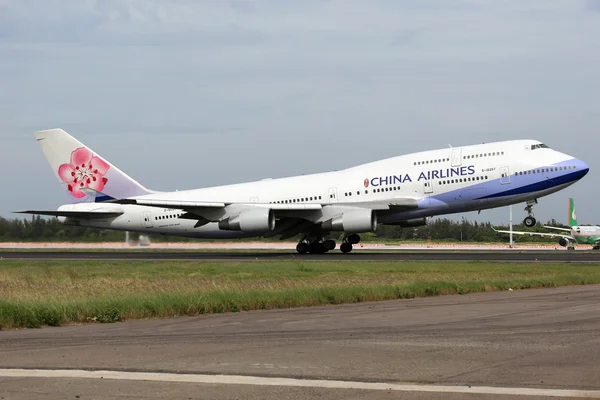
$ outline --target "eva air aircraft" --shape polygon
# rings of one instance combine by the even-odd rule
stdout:
[[[558,237],[560,246],[566,247],[570,250],[574,250],[574,243],[592,245],[594,250],[600,250],[600,226],[580,226],[578,223],[573,199],[569,197],[569,224],[570,228],[565,228],[549,226],[544,226],[545,228],[568,232],[571,234],[546,233],[538,232],[524,232],[512,231],[513,234],[544,236],[554,238]],[[499,230],[493,229],[497,232],[502,233],[510,233],[510,231]]]

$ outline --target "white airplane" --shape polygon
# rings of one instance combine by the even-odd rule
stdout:
[[[585,176],[590,168],[583,161],[554,150],[536,140],[517,140],[448,148],[404,155],[369,163],[338,171],[199,189],[165,192],[149,190],[61,129],[50,129],[34,133],[56,177],[70,198],[70,204],[60,206],[57,211],[33,210],[17,211],[23,213],[55,216],[65,224],[97,228],[201,238],[238,238],[258,236],[288,238],[298,235],[302,237],[296,248],[299,253],[322,253],[335,249],[336,243],[330,238],[334,232],[344,232],[340,250],[347,254],[360,240],[359,233],[374,231],[378,223],[409,227],[425,225],[431,216],[487,209],[525,202],[528,215],[524,221],[527,226],[534,226],[533,206],[539,198],[566,188]]]
[[[560,246],[567,247],[568,250],[575,250],[574,243],[592,245],[593,250],[600,250],[600,226],[583,226],[578,224],[577,219],[574,202],[573,198],[569,198],[569,204],[568,215],[570,228],[566,228],[550,226],[544,226],[544,228],[566,232],[564,233],[524,232],[522,231],[512,231],[513,234],[521,235],[538,236],[553,238],[559,238],[558,242]],[[510,233],[510,231],[492,229],[499,233]]]

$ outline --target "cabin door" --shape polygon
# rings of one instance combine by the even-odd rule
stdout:
[[[460,148],[454,148],[452,149],[451,158],[451,165],[452,167],[461,166],[462,162],[462,149]]]
[[[432,194],[433,192],[432,182],[430,181],[426,181],[422,184],[424,184],[424,194]]]
[[[335,187],[331,187],[333,188],[329,188],[329,199],[330,203],[336,203],[338,202],[337,193],[337,188]]]
[[[509,167],[507,166],[502,166],[504,167],[500,167],[501,183],[501,184],[505,185],[506,184],[510,184],[510,174]]]
[[[151,216],[150,212],[144,212],[142,213],[142,217],[143,223],[145,228],[152,228],[153,226],[152,222],[151,221]]]

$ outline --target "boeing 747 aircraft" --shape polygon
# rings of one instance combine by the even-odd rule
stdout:
[[[568,250],[574,250],[574,243],[592,245],[593,250],[600,250],[600,226],[582,226],[578,224],[577,219],[574,202],[573,198],[569,198],[569,224],[570,228],[565,228],[549,226],[544,226],[544,228],[566,232],[564,233],[524,232],[522,231],[512,231],[513,234],[521,235],[540,236],[554,238],[558,237],[559,238],[558,242],[560,246],[567,247]],[[510,231],[492,229],[499,233],[510,233]]]
[[[61,129],[41,130],[34,134],[59,182],[70,199],[70,203],[60,206],[57,211],[33,210],[17,211],[23,213],[55,216],[65,224],[97,228],[201,238],[238,238],[258,236],[287,238],[302,235],[296,249],[300,253],[322,253],[335,249],[336,243],[331,238],[336,231],[344,234],[340,250],[347,254],[360,240],[360,233],[375,231],[378,223],[407,227],[425,225],[431,216],[487,209],[525,202],[527,214],[524,222],[528,227],[536,224],[532,208],[539,198],[561,190],[588,174],[588,166],[583,161],[555,150],[536,140],[516,140],[441,149],[399,156],[332,172],[173,192],[158,192],[146,188]]]

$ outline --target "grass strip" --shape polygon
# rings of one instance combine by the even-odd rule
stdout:
[[[40,327],[86,322],[114,322],[129,319],[155,318],[228,312],[299,307],[482,292],[600,283],[600,264],[455,262],[390,261],[346,262],[302,261],[213,262],[175,261],[31,261],[1,260],[0,265],[0,328]]]

